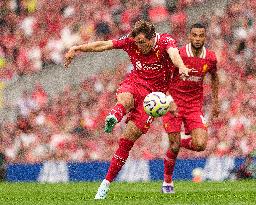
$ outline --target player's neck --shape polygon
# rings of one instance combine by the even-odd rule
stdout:
[[[200,57],[200,56],[202,52],[203,48],[199,48],[197,49],[193,47],[192,48],[193,56],[196,57]]]

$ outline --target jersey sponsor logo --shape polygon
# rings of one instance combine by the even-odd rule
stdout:
[[[199,82],[203,80],[203,78],[199,76],[186,76],[183,74],[181,74],[180,76],[180,80],[181,79],[184,81],[186,81]]]
[[[196,76],[190,76],[186,78],[187,81],[198,82],[202,81],[202,77]]]
[[[162,69],[162,65],[157,63],[149,64],[143,64],[139,61],[136,61],[135,66],[136,70],[157,70]]]
[[[194,69],[196,68],[191,68],[191,73],[198,73],[198,70]]]
[[[161,64],[153,63],[155,64],[145,65],[144,64],[143,69],[146,70],[158,70],[162,68],[162,65]]]

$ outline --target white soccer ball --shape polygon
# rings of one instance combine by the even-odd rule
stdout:
[[[166,96],[164,93],[160,92],[152,92],[145,97],[143,104],[145,112],[149,115],[153,117],[158,117],[162,116],[166,114],[169,108],[170,104],[173,100],[171,96]]]

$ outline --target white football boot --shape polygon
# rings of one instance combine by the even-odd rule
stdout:
[[[105,199],[107,196],[107,192],[108,194],[110,182],[108,180],[104,179],[101,184],[99,188],[98,189],[96,196],[95,194],[95,199]]]
[[[174,190],[174,185],[173,181],[170,183],[163,182],[162,188],[161,192],[162,190],[162,193],[167,194],[174,194],[175,193]]]

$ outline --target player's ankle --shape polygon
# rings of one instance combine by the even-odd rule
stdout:
[[[166,186],[172,186],[173,184],[173,182],[171,180],[170,182],[168,181],[169,182],[163,181],[163,184],[161,185]]]
[[[122,105],[123,104],[117,103],[111,110],[109,114],[110,115],[116,116],[114,117],[116,118],[118,122],[120,122],[125,114],[126,114],[126,110],[124,106]]]
[[[109,186],[111,182],[109,180],[105,179],[101,182],[107,185],[108,186]]]

